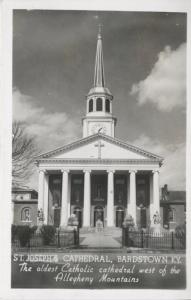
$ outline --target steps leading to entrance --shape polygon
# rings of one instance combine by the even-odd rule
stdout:
[[[121,233],[122,229],[117,227],[104,227],[102,231],[100,231],[100,233],[104,233],[104,235],[121,235]],[[82,227],[84,228],[80,228],[80,234],[90,234],[97,233],[97,229],[94,227]]]
[[[80,245],[81,247],[90,248],[100,248],[98,249],[107,248],[119,248],[121,247],[122,235],[122,230],[121,228],[111,227],[106,228],[108,227],[103,228],[103,230],[99,231],[94,227],[93,228],[90,227],[86,228],[81,228],[80,231]]]

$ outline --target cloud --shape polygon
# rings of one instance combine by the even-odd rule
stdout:
[[[186,44],[182,43],[176,50],[172,50],[170,46],[166,46],[163,51],[159,53],[157,62],[156,62],[149,75],[143,80],[138,83],[132,85],[130,94],[135,96],[139,104],[142,105],[146,103],[151,103],[156,106],[158,110],[170,112],[173,109],[177,107],[184,107],[186,102]]]
[[[25,122],[26,126],[26,129],[28,133],[35,136],[40,149],[43,151],[47,151],[51,149],[65,144],[75,139],[79,136],[79,119],[72,119],[70,116],[63,112],[57,112],[53,113],[47,112],[45,108],[36,105],[34,99],[27,95],[22,94],[17,88],[14,88],[13,93],[13,119],[20,121]]]
[[[14,88],[13,93],[13,120],[24,122],[26,126],[26,131],[31,135],[35,136],[38,146],[41,152],[45,152],[68,143],[78,138],[80,134],[80,130],[79,121],[80,119],[78,113],[75,119],[63,112],[63,113],[58,112],[52,113],[47,112],[45,108],[36,105],[34,99],[30,96],[22,94],[17,88]],[[38,173],[34,172],[27,184],[30,187],[38,190]]]
[[[185,190],[186,174],[186,151],[185,144],[181,143],[176,145],[168,144],[163,144],[158,141],[151,138],[145,135],[141,135],[140,137],[132,142],[135,145],[151,152],[159,155],[164,158],[164,163],[160,170],[160,186],[164,186],[163,185],[168,183],[169,189],[176,190]]]

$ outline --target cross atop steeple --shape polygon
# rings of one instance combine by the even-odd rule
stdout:
[[[94,87],[104,87],[105,85],[104,65],[103,60],[102,40],[101,31],[101,24],[99,24],[99,29],[97,39],[97,47],[96,54],[95,65],[94,82]]]

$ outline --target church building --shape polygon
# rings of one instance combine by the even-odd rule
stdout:
[[[152,222],[154,215],[160,212],[159,187],[159,168],[161,167],[163,159],[159,156],[139,148],[126,142],[119,140],[115,135],[115,128],[117,124],[117,120],[113,114],[112,105],[114,100],[112,94],[105,85],[105,81],[101,31],[99,31],[97,39],[97,44],[95,64],[94,83],[87,96],[86,103],[86,114],[82,119],[83,129],[83,138],[36,157],[36,161],[39,171],[38,209],[43,211],[44,220],[44,224],[48,224],[63,227],[67,226],[68,220],[72,213],[77,216],[80,227],[94,227],[98,219],[102,221],[104,227],[121,227],[124,219],[127,214],[132,216],[135,224],[140,227],[145,228]]]

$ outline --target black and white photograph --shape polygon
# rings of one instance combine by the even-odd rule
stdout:
[[[165,10],[161,11],[61,9],[32,8],[13,8],[11,17],[12,21],[12,65],[11,136],[10,231],[9,237],[10,247],[10,287],[13,291],[43,289],[58,291],[69,290],[121,290],[125,291],[144,290],[181,292],[188,288],[188,248],[186,236],[188,215],[187,166],[187,114],[188,110],[187,91],[187,47],[188,15],[186,11]]]

